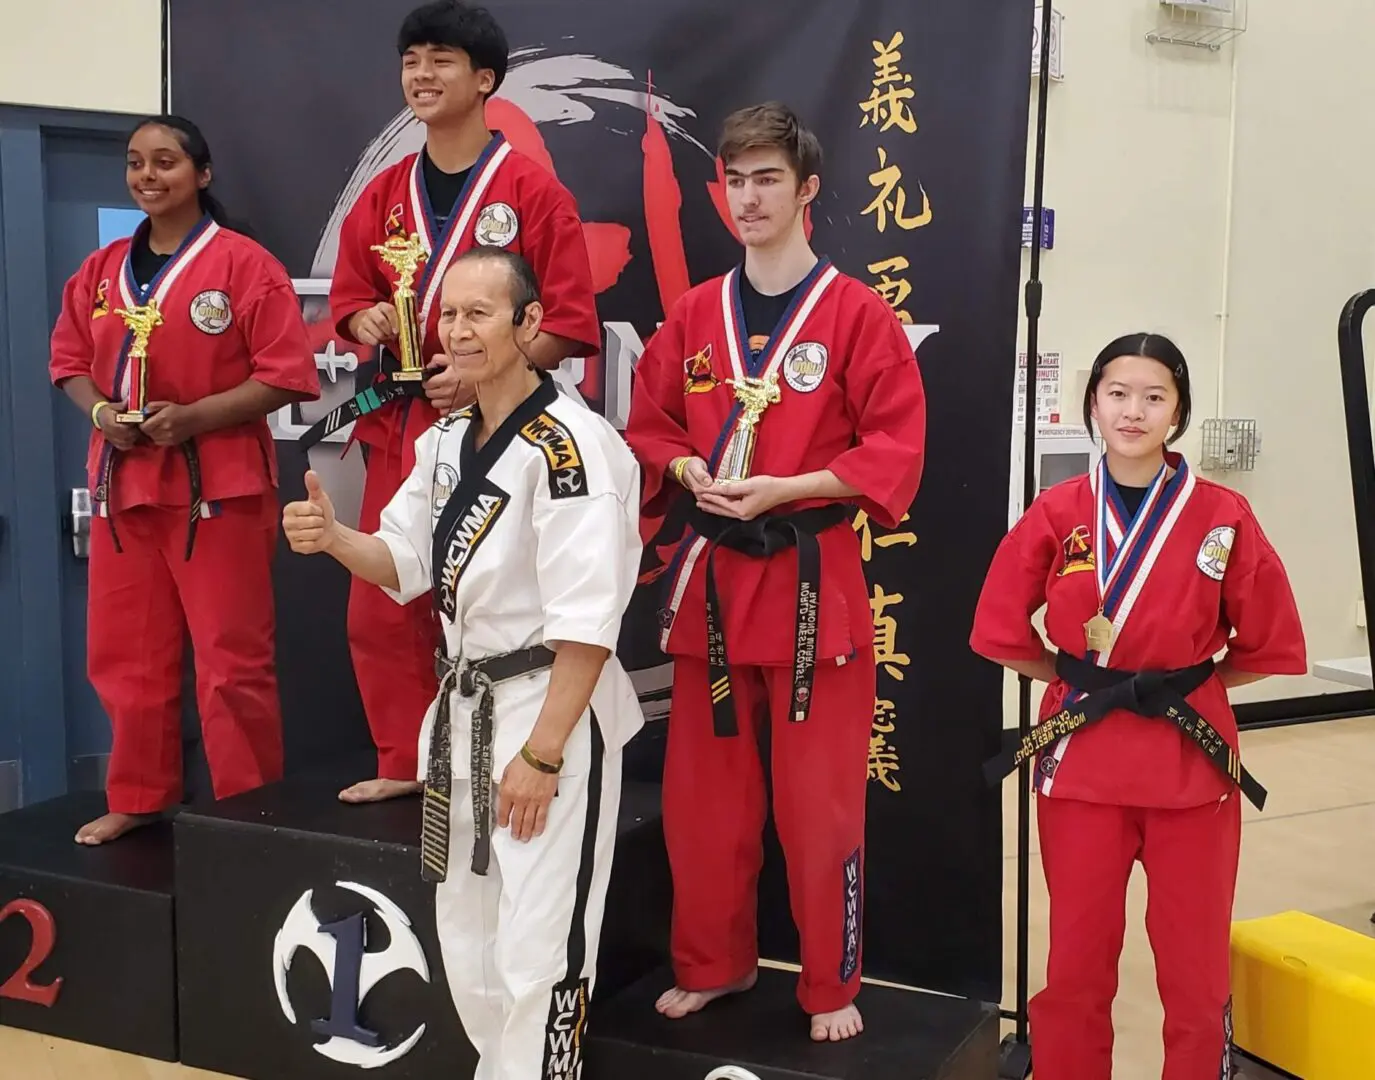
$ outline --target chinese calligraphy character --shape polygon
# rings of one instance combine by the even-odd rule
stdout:
[[[874,628],[874,649],[875,661],[892,678],[902,681],[905,677],[901,669],[910,665],[910,656],[896,651],[897,620],[894,616],[885,614],[888,608],[901,603],[905,597],[899,593],[886,594],[881,585],[875,584],[871,600]]]
[[[879,191],[873,201],[861,212],[865,215],[877,214],[877,230],[882,234],[886,229],[890,212],[895,224],[908,231],[928,224],[932,218],[929,196],[921,186],[922,212],[916,216],[910,217],[906,216],[907,196],[904,186],[901,167],[895,163],[889,164],[886,149],[878,147],[879,170],[870,174],[869,181]]]
[[[871,560],[874,545],[885,549],[899,544],[909,547],[916,545],[917,537],[913,532],[893,533],[874,538],[872,525],[867,512],[859,510],[853,522],[854,531],[860,535],[862,560],[867,563]],[[900,521],[904,523],[909,520],[911,514],[904,514]]]
[[[901,73],[897,66],[901,59],[899,48],[905,38],[899,30],[886,45],[878,39],[872,42],[876,55],[873,61],[876,71],[870,96],[858,104],[864,115],[860,127],[883,124],[878,128],[881,134],[896,126],[909,135],[917,132],[917,122],[908,103],[916,94],[910,86],[911,75]]]
[[[868,265],[869,273],[882,275],[878,283],[871,288],[894,309],[900,323],[909,324],[913,321],[908,312],[900,310],[900,306],[912,292],[911,285],[903,278],[892,279],[888,275],[890,271],[899,272],[907,270],[910,264],[904,256],[897,257]]]
[[[901,792],[900,782],[892,775],[900,770],[898,749],[889,743],[887,737],[895,731],[895,707],[894,702],[875,698],[868,767],[868,777],[870,781],[876,780],[892,791]]]

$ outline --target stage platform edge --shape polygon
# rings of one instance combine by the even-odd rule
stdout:
[[[865,984],[857,1000],[866,1028],[857,1039],[817,1045],[809,1039],[809,1023],[795,997],[796,972],[762,967],[755,988],[747,993],[719,999],[700,1012],[676,1021],[663,1018],[654,1009],[655,1000],[674,981],[667,967],[650,974],[609,1001],[597,1002],[589,1016],[586,1058],[586,1080],[700,1080],[722,1066],[736,1066],[738,1080],[928,1080],[996,1080],[999,1060],[1000,1025],[998,1009],[992,1004]]]
[[[181,1061],[187,1065],[257,1080],[337,1078],[343,1065],[366,1069],[383,1066],[391,1080],[447,1075],[459,1080],[472,1074],[476,1060],[451,1001],[434,924],[433,886],[421,880],[419,850],[421,800],[416,797],[363,806],[341,804],[336,791],[358,776],[353,770],[324,769],[211,805],[184,810],[175,823],[178,969]],[[602,935],[598,1003],[665,962],[672,886],[663,845],[658,785],[627,783],[623,789],[617,848]],[[330,1038],[312,1027],[328,1018]]]
[[[145,826],[111,844],[94,847],[79,846],[72,839],[81,825],[107,812],[103,792],[76,792],[0,815],[0,1024],[163,1061],[178,1060],[178,1028],[175,962],[172,824],[166,820]]]

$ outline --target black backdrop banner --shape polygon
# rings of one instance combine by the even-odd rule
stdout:
[[[489,109],[489,123],[557,174],[578,199],[593,260],[605,337],[602,357],[564,367],[562,385],[623,428],[634,362],[671,301],[689,285],[725,271],[741,256],[726,221],[714,146],[722,119],[739,106],[770,99],[786,100],[818,133],[825,151],[821,195],[812,211],[813,246],[879,291],[907,323],[928,393],[928,460],[923,486],[908,520],[891,532],[856,518],[867,559],[879,667],[870,756],[869,841],[863,909],[865,975],[995,1001],[1001,998],[1002,851],[1000,794],[983,784],[980,763],[997,751],[1002,720],[1002,673],[972,655],[966,640],[987,561],[1008,525],[1009,465],[1032,19],[1023,3],[970,4],[962,0],[804,0],[743,6],[731,0],[583,0],[579,4],[501,0],[490,4],[512,43],[512,69]],[[353,372],[368,358],[331,336],[325,302],[341,218],[372,174],[423,145],[423,130],[402,103],[394,38],[410,0],[172,0],[171,108],[200,124],[214,152],[216,191],[289,268],[312,325],[326,394],[322,402],[274,417],[285,499],[302,497],[307,455],[293,442],[312,421],[353,393]],[[280,675],[292,768],[369,744],[345,640],[346,579],[332,562],[281,552],[278,569]],[[644,589],[629,613],[621,650],[651,721],[628,773],[659,768],[671,667],[655,646],[652,590]],[[772,840],[760,897],[764,956],[797,959],[776,843]],[[361,495],[362,465],[339,441],[320,444],[308,454],[347,520]]]

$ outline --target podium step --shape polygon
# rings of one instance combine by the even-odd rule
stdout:
[[[179,815],[175,827],[180,1040],[181,1060],[187,1065],[256,1080],[313,1080],[381,1066],[392,1080],[445,1076],[460,1080],[471,1075],[477,1061],[451,1001],[434,924],[433,887],[420,878],[421,799],[414,797],[358,807],[339,803],[336,792],[361,774],[355,768],[326,769]],[[616,992],[665,961],[671,890],[656,785],[626,784],[603,936],[597,999]]]
[[[72,841],[79,826],[107,811],[103,793],[83,791],[0,815],[0,1024],[166,1061],[177,1061],[177,1013],[174,929],[172,825],[164,821],[138,830],[109,845],[91,848]]]
[[[717,1000],[700,1012],[678,1020],[667,1020],[654,1010],[655,999],[673,983],[668,968],[654,972],[609,1001],[596,1003],[588,1019],[586,1080],[701,1080],[730,1065],[734,1070],[720,1074],[722,1080],[992,1080],[998,1073],[1000,1030],[998,1010],[990,1004],[865,984],[858,998],[866,1029],[859,1037],[839,1043],[815,1044],[809,1038],[809,1022],[795,999],[796,973],[763,967],[753,991]]]

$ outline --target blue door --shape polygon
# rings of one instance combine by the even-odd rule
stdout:
[[[83,542],[72,505],[86,489],[85,460],[91,424],[64,396],[47,383],[48,337],[60,307],[63,286],[88,254],[120,235],[127,235],[140,218],[124,183],[126,134],[133,121],[127,117],[0,108],[0,248],[3,252],[0,345],[0,681],[0,811],[81,788],[101,788],[110,739],[109,722],[85,675],[87,570]]]

